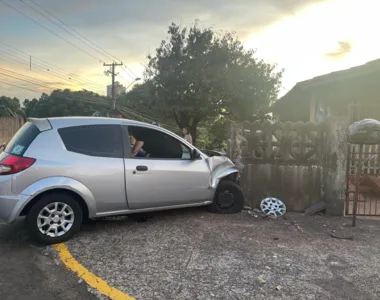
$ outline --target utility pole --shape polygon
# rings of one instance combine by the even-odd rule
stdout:
[[[115,67],[123,65],[122,63],[117,63],[113,62],[112,64],[105,64],[104,62],[104,66],[108,66],[112,68],[109,69],[111,70],[105,71],[106,76],[107,75],[111,74],[112,78],[112,93],[113,107],[115,110],[116,106],[115,88],[115,76],[118,74],[115,74]]]

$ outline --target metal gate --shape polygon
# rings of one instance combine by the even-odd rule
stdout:
[[[347,149],[348,153],[347,158],[346,181],[346,194],[345,213],[346,215],[369,216],[380,216],[380,145],[366,145],[348,144]]]

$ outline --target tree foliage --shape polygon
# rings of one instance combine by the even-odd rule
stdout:
[[[202,149],[221,150],[226,147],[226,132],[227,118],[221,116],[213,119],[209,118],[204,121],[200,122],[198,129],[199,134],[198,135],[198,139],[197,146]]]
[[[104,113],[109,110],[110,104],[106,98],[92,92],[84,90],[82,91],[71,91],[68,89],[63,90],[54,90],[50,95],[42,94],[39,100],[35,99],[30,100],[26,99],[23,103],[25,113],[27,117],[50,117],[73,116],[91,116],[94,112],[99,111]]]
[[[9,117],[17,115],[23,115],[20,105],[20,100],[17,98],[12,98],[4,96],[0,96],[0,117]]]
[[[148,56],[149,63],[146,72],[146,76],[151,82],[152,103],[164,112],[170,112],[179,127],[188,127],[196,142],[196,129],[199,123],[207,119],[217,118],[221,115],[228,115],[230,119],[245,120],[251,120],[275,100],[280,87],[282,72],[275,72],[276,66],[266,63],[262,60],[255,58],[255,50],[246,50],[243,45],[233,33],[215,33],[212,28],[200,29],[196,23],[191,27],[181,29],[179,25],[172,23],[168,30],[168,38],[162,41],[154,56]]]
[[[143,121],[150,122],[154,121],[160,123],[164,123],[172,127],[176,127],[173,117],[171,113],[161,109],[160,107],[154,105],[154,95],[151,94],[152,88],[152,82],[148,80],[143,83],[135,85],[132,90],[124,94],[120,95],[117,99],[117,104],[122,107],[132,110],[135,114],[141,115]]]

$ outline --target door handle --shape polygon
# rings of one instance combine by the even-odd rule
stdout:
[[[147,171],[148,169],[148,167],[146,166],[139,165],[141,166],[137,166],[136,169],[138,171]]]

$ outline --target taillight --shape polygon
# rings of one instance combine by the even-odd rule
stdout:
[[[36,160],[32,158],[15,156],[13,155],[9,155],[4,158],[4,159],[0,161],[0,175],[8,175],[17,173],[22,171],[28,168],[33,165],[33,164]]]

